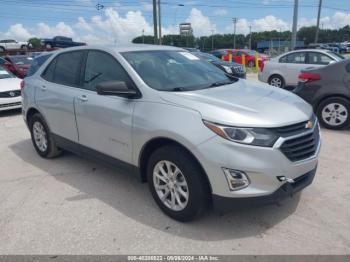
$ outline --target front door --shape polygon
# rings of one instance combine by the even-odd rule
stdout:
[[[86,61],[85,72],[83,80],[83,89],[81,89],[79,95],[75,97],[74,101],[79,137],[79,143],[82,145],[123,161],[131,163],[132,155],[132,115],[135,104],[135,100],[116,96],[97,95],[96,86],[100,83],[106,81],[123,81],[130,87],[133,83],[126,72],[122,67],[115,57],[105,52],[94,50],[88,52]]]

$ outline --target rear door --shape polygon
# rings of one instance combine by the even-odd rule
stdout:
[[[78,96],[79,92],[79,82],[83,60],[85,52],[83,51],[72,51],[60,54],[53,59],[41,75],[41,79],[37,83],[38,87],[36,93],[36,103],[40,111],[44,116],[50,128],[51,132],[64,138],[76,142],[78,141],[78,135],[75,118],[74,109],[74,98]]]
[[[335,59],[325,54],[318,52],[308,52],[307,55],[307,62],[308,66],[312,67],[316,67],[316,68],[328,65],[329,64],[336,61]]]
[[[89,148],[131,164],[132,150],[131,138],[132,132],[132,116],[135,104],[135,100],[116,96],[97,95],[96,86],[100,83],[106,81],[123,81],[130,87],[134,87],[134,84],[124,69],[114,56],[108,53],[97,50],[90,50],[87,55],[82,87],[76,96],[74,101],[78,129],[79,133],[79,143]]]
[[[284,65],[283,66],[283,76],[287,85],[296,85],[298,81],[298,77],[301,70],[306,68],[307,67],[306,60],[306,52],[294,52],[292,53],[287,55],[281,58],[280,58],[279,62]]]

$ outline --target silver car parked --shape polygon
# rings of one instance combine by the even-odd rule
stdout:
[[[316,171],[320,142],[318,123],[310,106],[300,98],[291,93],[274,87],[252,83],[228,75],[213,65],[196,57],[181,48],[137,45],[125,48],[78,47],[63,50],[52,55],[34,75],[26,78],[23,93],[23,115],[30,131],[34,147],[40,156],[47,158],[58,156],[62,150],[68,150],[113,165],[122,165],[132,171],[137,171],[143,181],[148,181],[152,196],[164,213],[180,221],[191,220],[213,203],[216,208],[224,210],[250,203],[272,202],[301,190],[312,182]]]
[[[298,83],[298,77],[301,70],[312,67],[316,68],[320,67],[336,62],[346,59],[339,54],[333,52],[328,50],[314,49],[308,49],[306,50],[300,50],[288,52],[274,58],[268,61],[267,60],[258,75],[258,79],[263,82],[267,83],[273,86],[283,88],[291,86],[292,87],[296,87]]]

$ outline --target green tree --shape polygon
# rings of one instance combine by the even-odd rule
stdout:
[[[33,37],[35,38],[31,38],[28,40],[28,44],[29,43],[31,44],[33,48],[40,48],[41,46],[41,40],[39,38]]]

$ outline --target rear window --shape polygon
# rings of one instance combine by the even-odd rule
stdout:
[[[72,51],[74,52],[69,52],[58,55],[50,64],[43,73],[42,77],[48,81],[60,84],[74,87],[78,86],[80,74],[82,60],[84,55],[84,51]]]
[[[34,59],[32,64],[27,73],[27,77],[30,76],[31,76],[40,68],[42,64],[44,64],[47,60],[52,54],[48,54],[46,55],[42,55],[35,58]]]

